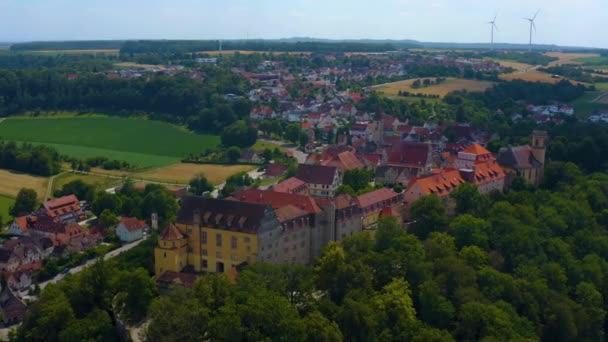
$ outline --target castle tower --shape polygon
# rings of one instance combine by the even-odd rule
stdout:
[[[157,276],[159,276],[166,271],[181,272],[183,268],[187,266],[187,261],[188,239],[172,222],[164,231],[160,237],[159,236],[158,244],[155,249],[155,271]]]

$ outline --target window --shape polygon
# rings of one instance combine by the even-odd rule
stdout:
[[[231,239],[231,247],[232,249],[236,249],[237,247],[237,238],[236,236],[232,236]]]
[[[164,254],[164,258],[168,257],[167,256],[165,251],[163,254]]]
[[[250,243],[250,237],[244,237],[244,242],[246,243]]]
[[[204,231],[201,234],[201,239],[203,244],[207,244],[207,233],[208,232]]]
[[[238,262],[238,256],[233,254],[232,256],[231,254],[231,260],[236,262],[237,260]]]
[[[202,260],[202,268],[206,268],[204,269],[208,268],[208,261],[206,260]]]
[[[206,249],[202,249],[202,254],[203,256],[207,256],[208,254],[208,250]]]
[[[216,254],[216,258],[221,259],[222,259],[222,253],[219,251],[217,251]]]
[[[221,247],[222,245],[222,236],[219,232],[217,235],[216,233],[216,245],[217,247]]]
[[[247,246],[247,252],[251,252],[251,246]]]

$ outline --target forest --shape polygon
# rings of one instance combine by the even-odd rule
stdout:
[[[12,142],[5,142],[0,139],[0,168],[13,170],[41,176],[49,176],[59,173],[61,169],[61,157],[55,149],[42,145],[33,145],[25,143],[19,144]]]
[[[79,74],[77,79],[68,79],[66,73],[59,70],[49,69],[21,70],[16,71],[0,70],[0,116],[4,116],[29,111],[62,110],[85,111],[97,110],[113,115],[126,116],[142,113],[150,114],[155,119],[186,125],[193,130],[201,132],[219,133],[226,127],[240,119],[248,117],[251,105],[246,99],[230,102],[224,99],[223,95],[229,93],[242,94],[248,85],[242,77],[221,68],[210,67],[205,69],[206,81],[200,81],[192,79],[186,75],[166,76],[160,75],[149,78],[123,79],[109,79],[105,75],[87,73]]]
[[[121,273],[102,264],[43,291],[23,324],[16,332],[17,340],[54,341],[86,336],[104,340],[112,331],[114,316],[134,323],[146,316],[149,323],[142,333],[143,341],[173,341],[196,340],[225,341],[264,340],[315,341],[433,341],[477,340],[568,341],[577,340],[600,341],[605,339],[608,282],[608,174],[584,175],[575,164],[558,162],[547,165],[545,181],[540,189],[529,188],[524,182],[516,181],[511,192],[480,195],[474,186],[465,184],[450,196],[455,204],[454,212],[447,211],[442,201],[434,196],[424,197],[414,204],[411,211],[414,222],[406,232],[391,219],[383,219],[374,235],[364,232],[328,246],[312,266],[254,264],[240,273],[235,284],[223,275],[206,275],[196,281],[192,289],[174,287],[168,295],[156,296],[158,290],[144,273]],[[150,262],[143,258],[141,268]],[[132,259],[129,266],[137,268]]]

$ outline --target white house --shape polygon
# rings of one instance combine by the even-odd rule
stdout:
[[[144,230],[148,228],[145,222],[136,218],[123,217],[119,223],[116,228],[116,233],[122,243],[127,243],[142,239]]]

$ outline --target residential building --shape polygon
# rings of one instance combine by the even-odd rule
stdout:
[[[393,184],[401,184],[405,186],[408,184],[410,179],[418,174],[420,169],[405,166],[393,165],[383,165],[376,168],[375,179],[376,183],[392,185]]]
[[[433,167],[432,145],[428,143],[414,142],[401,142],[394,145],[388,154],[387,164],[393,166],[400,166],[409,168],[409,173],[419,177],[420,176],[430,173]]]
[[[116,228],[116,234],[122,243],[128,243],[133,242],[143,238],[144,230],[148,228],[146,222],[133,217],[122,217]]]
[[[47,216],[51,217],[56,221],[64,224],[75,223],[84,218],[80,207],[80,203],[78,199],[74,194],[43,202],[42,207]]]
[[[361,162],[353,152],[349,151],[345,151],[338,154],[330,159],[321,161],[321,165],[326,166],[332,166],[337,168],[341,174],[349,170],[360,169],[364,169],[365,165]]]
[[[271,179],[279,177],[287,173],[288,169],[286,165],[273,163],[268,165],[264,174],[264,178],[269,179]]]
[[[4,326],[11,326],[20,323],[24,318],[27,311],[27,306],[17,298],[8,286],[4,288],[0,294],[0,313],[3,320]]]
[[[459,169],[462,178],[468,182],[476,185],[480,193],[485,194],[494,190],[503,191],[505,185],[506,175],[503,169],[497,162],[492,153],[480,145],[474,144],[459,153],[455,163],[456,168]]]
[[[435,195],[445,200],[449,197],[446,197],[455,189],[462,184],[467,182],[463,179],[459,170],[453,169],[438,169],[433,171],[431,175],[425,176],[420,178],[416,177],[412,178],[404,194],[405,205],[409,207],[422,196]]]
[[[305,182],[308,189],[308,195],[324,198],[333,198],[336,190],[341,183],[341,179],[338,168],[331,166],[300,164],[295,177]]]
[[[295,177],[291,177],[282,182],[279,183],[273,186],[272,189],[275,192],[279,192],[297,194],[304,195],[308,194],[308,190],[307,186],[305,182]]]
[[[541,183],[544,172],[546,147],[547,133],[543,131],[534,131],[532,134],[532,146],[529,145],[503,148],[499,151],[497,158],[498,163],[502,166],[508,176],[506,183],[509,184],[515,176],[523,177],[528,183],[537,186]]]

